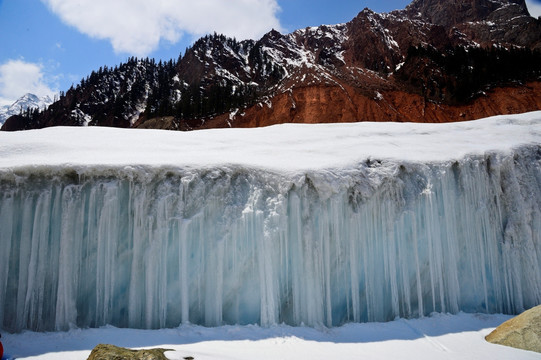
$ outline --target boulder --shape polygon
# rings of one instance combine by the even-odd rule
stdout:
[[[165,351],[172,351],[174,350],[159,348],[152,349],[134,350],[106,344],[98,344],[92,351],[87,360],[169,360],[164,354]]]
[[[497,328],[485,338],[488,342],[541,353],[541,305],[524,312],[516,317],[505,322]]]

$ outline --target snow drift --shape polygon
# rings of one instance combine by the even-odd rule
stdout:
[[[466,312],[514,313],[541,303],[541,113],[502,117],[460,124],[355,124],[304,126],[289,125],[247,130],[217,130],[188,133],[80,128],[57,128],[0,136],[0,326],[9,330],[60,330],[72,327],[95,327],[106,324],[137,328],[173,327],[186,323],[209,325],[258,323],[265,326],[278,323],[334,326],[348,322],[385,321],[400,317],[419,317],[434,312]]]

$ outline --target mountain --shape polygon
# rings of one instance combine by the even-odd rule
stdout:
[[[29,93],[27,93],[20,98],[11,105],[8,105],[0,107],[0,127],[5,121],[5,120],[12,116],[22,114],[28,109],[44,109],[54,102],[50,97],[46,95],[42,97]]]
[[[258,40],[238,41],[216,34],[201,38],[175,61],[157,63],[150,59],[133,59],[114,68],[100,68],[68,91],[46,111],[8,120],[1,130],[14,130],[61,125],[89,125],[175,129],[185,130],[220,127],[254,127],[290,122],[314,123],[329,122],[383,121],[443,122],[473,119],[493,115],[541,109],[541,20],[530,16],[524,0],[415,0],[404,9],[382,14],[365,9],[348,23],[307,28],[285,35],[273,30]]]

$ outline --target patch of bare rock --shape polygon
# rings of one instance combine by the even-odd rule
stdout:
[[[541,305],[540,305],[522,313],[518,316],[507,321],[502,324],[486,337],[487,341],[492,343],[541,353]]]

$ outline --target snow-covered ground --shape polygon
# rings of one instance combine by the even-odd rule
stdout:
[[[18,359],[82,360],[88,357],[93,347],[101,343],[134,348],[166,348],[175,350],[165,353],[169,359],[179,359],[192,355],[196,360],[253,359],[313,360],[324,359],[403,359],[426,360],[443,359],[454,360],[481,359],[502,360],[541,359],[541,354],[488,343],[484,339],[494,328],[509,318],[507,315],[461,314],[455,315],[435,314],[428,318],[407,320],[401,319],[386,323],[349,324],[338,328],[324,328],[316,329],[304,327],[276,326],[265,328],[257,326],[226,326],[214,328],[186,325],[175,329],[145,330],[121,329],[109,327],[53,333],[40,333],[26,332],[19,334],[3,334],[5,351]]]
[[[518,115],[494,117],[475,121],[441,124],[385,123],[311,124],[285,124],[263,128],[243,129],[217,129],[192,132],[175,132],[159,130],[120,129],[91,127],[60,127],[11,133],[0,133],[0,169],[45,166],[51,167],[71,165],[77,168],[96,168],[140,165],[153,166],[169,166],[179,169],[199,168],[231,165],[285,172],[301,172],[307,170],[342,169],[354,166],[367,159],[411,161],[424,163],[459,160],[469,155],[480,155],[493,151],[507,151],[520,145],[541,142],[541,111]]]
[[[196,360],[253,359],[313,360],[324,359],[397,359],[432,360],[436,359],[459,360],[476,359],[504,360],[541,359],[541,354],[487,343],[483,338],[510,316],[461,313],[457,315],[435,314],[428,318],[407,320],[401,319],[386,323],[349,324],[338,328],[322,328],[318,329],[303,327],[275,326],[268,328],[256,326],[228,326],[213,328],[185,325],[175,329],[149,330],[122,329],[107,327],[96,329],[75,329],[68,332],[48,333],[25,332],[20,334],[4,334],[2,338],[7,352],[18,359],[82,360],[87,358],[95,344],[104,343],[133,348],[166,348],[175,350],[165,353],[169,359],[180,359],[192,355]]]

